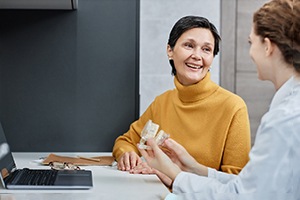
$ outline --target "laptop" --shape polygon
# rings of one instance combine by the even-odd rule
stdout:
[[[4,133],[2,126],[0,121],[0,179],[2,183],[4,188],[11,189],[22,189],[26,190],[31,189],[35,190],[36,189],[67,189],[65,190],[74,189],[89,189],[93,187],[92,174],[91,170],[65,170],[43,169],[31,169],[25,168],[21,169],[17,169],[13,156],[11,152]]]

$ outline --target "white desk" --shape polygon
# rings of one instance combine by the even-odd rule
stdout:
[[[54,200],[58,199],[61,200],[70,200],[68,199],[77,200],[113,200],[120,199],[124,200],[129,199],[139,199],[148,200],[164,199],[169,194],[169,190],[161,182],[155,175],[130,174],[127,172],[119,171],[116,167],[106,166],[84,166],[83,169],[92,170],[93,178],[93,188],[89,190],[7,190],[0,186],[0,200]],[[47,166],[43,166],[33,161],[38,159],[41,157],[46,157],[49,153],[13,153],[17,167],[17,168],[21,168],[25,167],[30,168],[50,168]],[[112,153],[54,153],[58,155],[75,156],[110,156]]]

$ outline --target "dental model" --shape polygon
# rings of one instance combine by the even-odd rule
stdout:
[[[159,131],[157,135],[158,128],[159,130],[159,125],[152,122],[152,120],[149,120],[144,127],[141,133],[141,137],[139,145],[138,143],[139,148],[144,149],[151,150],[151,147],[150,147],[145,144],[147,140],[147,139],[151,138],[155,138],[155,141],[159,146],[162,145],[165,140],[170,137],[170,135],[166,133],[162,130]]]

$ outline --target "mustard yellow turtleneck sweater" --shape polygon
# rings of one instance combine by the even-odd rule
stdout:
[[[161,129],[170,135],[170,137],[185,147],[190,154],[200,163],[206,166],[229,173],[238,174],[248,161],[248,154],[251,147],[249,122],[247,108],[243,100],[238,96],[222,88],[210,80],[210,73],[208,73],[205,78],[196,84],[188,86],[183,86],[175,76],[174,81],[176,89],[170,90],[156,97],[155,99],[139,119],[131,124],[127,133],[118,137],[115,142],[113,149],[113,155],[117,161],[123,153],[129,151],[134,151],[140,155],[136,145],[140,140],[140,134],[144,126],[149,119],[160,126],[159,130]]]

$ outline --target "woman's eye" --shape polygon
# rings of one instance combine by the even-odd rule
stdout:
[[[211,52],[211,48],[206,47],[202,49],[205,51],[206,52]]]
[[[193,48],[193,45],[190,43],[185,43],[185,45],[184,46],[188,48]]]

